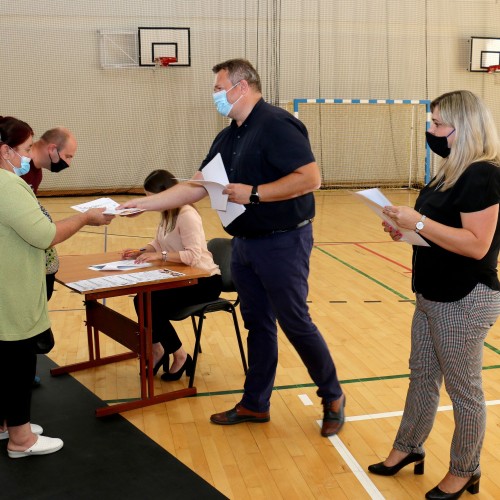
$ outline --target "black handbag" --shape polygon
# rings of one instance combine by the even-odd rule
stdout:
[[[53,333],[50,328],[35,337],[36,343],[36,354],[46,354],[50,352],[55,345],[55,341]]]

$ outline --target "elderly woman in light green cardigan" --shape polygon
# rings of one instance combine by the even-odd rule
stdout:
[[[53,223],[43,214],[32,190],[19,176],[25,174],[30,167],[30,153],[33,140],[33,131],[27,123],[12,117],[0,117],[0,253],[2,257],[0,261],[0,387],[0,439],[8,439],[7,450],[9,458],[17,458],[54,453],[63,447],[62,439],[43,436],[43,427],[30,423],[31,393],[36,366],[36,339],[50,328],[47,303],[45,275],[45,249],[65,240],[74,234],[85,225],[96,225],[109,224],[113,217],[102,214],[103,209],[96,209]]]

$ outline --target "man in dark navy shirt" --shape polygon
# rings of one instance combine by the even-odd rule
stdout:
[[[231,124],[218,134],[194,179],[203,178],[203,168],[220,152],[230,182],[224,191],[230,202],[245,205],[246,211],[226,226],[225,230],[234,237],[232,251],[232,276],[241,300],[241,311],[248,334],[248,352],[249,366],[242,399],[234,408],[211,416],[211,422],[226,425],[248,422],[262,423],[270,420],[270,403],[278,359],[277,322],[297,351],[316,385],[324,407],[322,436],[331,436],[339,432],[344,422],[345,397],[339,383],[334,363],[324,339],[310,317],[307,304],[309,264],[313,244],[312,223],[315,212],[313,191],[320,187],[320,172],[313,155],[305,126],[288,112],[265,102],[262,98],[260,77],[251,64],[244,59],[233,59],[214,66],[215,79],[213,99],[218,112],[233,119]],[[137,207],[149,210],[163,210],[199,200],[208,194],[203,187],[185,183],[175,186],[166,192],[125,203],[122,207]]]

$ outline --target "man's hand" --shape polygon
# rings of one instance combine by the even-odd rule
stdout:
[[[222,193],[228,195],[228,201],[232,201],[230,202],[246,205],[244,204],[249,204],[249,201],[252,189],[252,185],[240,184],[228,184]]]
[[[138,203],[141,201],[141,198],[137,198],[125,202],[117,206],[116,209],[122,209],[137,208],[141,208]]]

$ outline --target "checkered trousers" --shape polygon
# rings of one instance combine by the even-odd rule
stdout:
[[[500,293],[479,283],[470,294],[460,300],[452,302],[438,302],[430,301],[417,294],[411,333],[410,380],[403,417],[394,444],[395,449],[405,452],[423,452],[423,445],[432,428],[439,403],[439,391],[444,378],[446,390],[452,400],[455,424],[450,453],[450,473],[460,477],[467,477],[479,470],[479,459],[485,431],[486,411],[481,377],[483,344],[488,332],[500,313]]]

